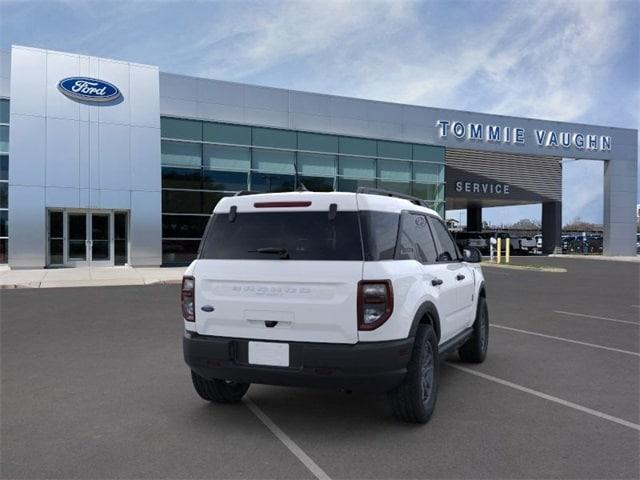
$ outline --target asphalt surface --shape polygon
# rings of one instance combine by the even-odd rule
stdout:
[[[304,454],[331,478],[638,478],[640,474],[640,333],[639,264],[582,260],[517,258],[514,263],[533,262],[567,267],[568,273],[548,273],[485,268],[492,326],[488,359],[481,366],[460,364],[453,355],[441,370],[441,387],[436,411],[429,425],[419,426],[396,422],[384,396],[351,395],[321,390],[252,386],[247,397],[288,437],[283,442],[246,405],[224,406],[207,404],[194,393],[181,350],[182,327],[176,286],[0,290],[1,401],[0,420],[1,478],[315,478]],[[303,454],[295,455],[285,444],[288,438]],[[471,373],[457,369],[457,365],[472,369]],[[558,312],[604,317],[600,319]]]

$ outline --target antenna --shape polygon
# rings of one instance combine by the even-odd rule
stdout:
[[[309,191],[306,187],[298,178],[299,176],[297,168],[297,155],[295,160],[293,164],[295,176],[295,181],[296,187],[293,191],[300,192],[307,192]]]

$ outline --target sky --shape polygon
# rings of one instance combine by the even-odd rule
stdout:
[[[445,108],[631,128],[638,128],[640,100],[639,73],[640,1],[632,0],[537,1],[533,0],[491,1],[276,1],[125,1],[121,2],[68,0],[43,2],[0,0],[0,49],[9,50],[12,44],[52,49],[156,65],[162,71],[299,90]],[[577,218],[602,223],[603,164],[591,161],[571,161],[563,164],[563,222]],[[541,219],[540,205],[484,209],[484,218],[494,224],[507,223],[524,218]],[[459,212],[448,212],[448,216],[459,217]]]

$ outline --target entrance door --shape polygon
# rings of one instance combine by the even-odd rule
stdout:
[[[89,245],[87,222],[87,213],[71,213],[70,211],[67,215],[67,256],[65,264],[71,266],[88,266],[89,262],[87,249]]]
[[[113,215],[110,211],[109,213],[92,213],[89,215],[91,238],[89,239],[90,261],[92,266],[108,266],[113,265],[112,254],[111,228]]]
[[[72,267],[125,265],[128,260],[128,213],[123,211],[114,212],[109,211],[49,210],[48,215],[48,266],[65,266]]]

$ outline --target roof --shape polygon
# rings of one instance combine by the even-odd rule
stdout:
[[[339,192],[322,192],[296,191],[296,192],[245,194],[222,198],[215,207],[214,213],[228,213],[234,205],[238,212],[260,211],[269,212],[286,210],[303,212],[308,211],[328,211],[331,204],[336,204],[339,211],[353,211],[364,210],[390,212],[400,212],[404,210],[420,211],[440,218],[437,212],[421,205],[417,205],[408,199],[392,197],[377,194],[367,193]]]

